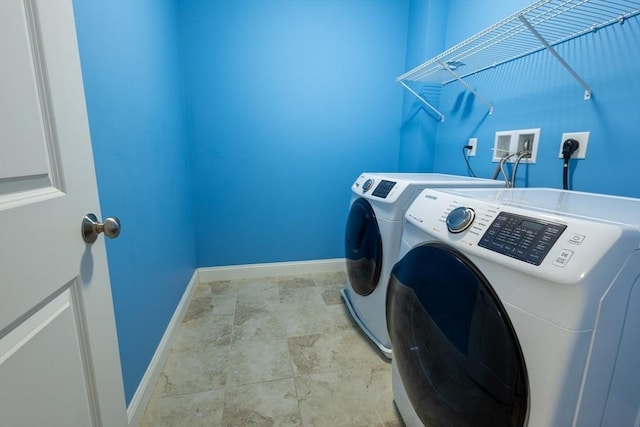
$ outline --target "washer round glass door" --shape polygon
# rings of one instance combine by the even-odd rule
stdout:
[[[472,262],[461,253],[443,244],[429,243],[413,248],[393,268],[387,292],[387,319],[395,360],[405,390],[417,415],[426,426],[523,427],[526,418],[528,399],[528,384],[524,360],[520,346],[506,311],[489,282]]]
[[[367,200],[359,197],[352,205],[348,217],[345,236],[345,253],[347,272],[351,286],[356,293],[365,296],[373,292],[378,284],[380,278],[383,252],[382,247],[382,241],[379,228],[373,208]]]

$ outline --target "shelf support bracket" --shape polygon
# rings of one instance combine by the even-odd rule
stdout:
[[[589,100],[591,97],[591,88],[587,84],[571,67],[543,37],[529,22],[523,15],[519,15],[519,18],[523,23],[529,30],[545,47],[560,63],[571,75],[585,90],[584,96],[584,100]]]
[[[419,100],[424,104],[433,112],[440,118],[440,122],[444,122],[445,120],[445,116],[438,110],[410,87],[403,81],[399,80],[397,81],[401,84],[411,93]]]
[[[482,102],[489,107],[489,114],[493,114],[493,106],[474,89],[453,71],[445,62],[439,61],[439,64],[447,71],[458,81],[469,91],[475,95]]]

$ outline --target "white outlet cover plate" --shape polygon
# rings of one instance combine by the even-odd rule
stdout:
[[[579,141],[579,148],[572,154],[571,159],[585,159],[589,140],[590,132],[572,132],[570,133],[563,133],[562,138],[560,142],[559,154],[558,158],[563,158],[562,152],[562,148],[564,143],[567,139],[573,139]]]
[[[477,144],[477,138],[469,138],[468,143],[468,145],[472,147],[469,151],[468,154],[469,158],[470,157],[476,156]]]

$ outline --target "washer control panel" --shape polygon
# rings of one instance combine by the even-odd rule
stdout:
[[[497,216],[479,241],[478,246],[509,256],[534,265],[540,265],[567,226],[563,224],[550,222],[502,211]]]
[[[574,193],[547,190],[535,193],[506,189],[423,189],[406,211],[402,242],[403,250],[427,242],[439,242],[461,251],[475,262],[488,262],[559,284],[574,284],[582,282],[589,273],[605,259],[612,263],[612,248],[625,246],[626,250],[637,250],[640,238],[637,227],[623,225],[563,211],[560,197],[570,198]],[[475,218],[467,225],[469,218],[468,209],[475,211]],[[625,262],[623,258],[613,262]],[[594,203],[600,199],[593,197]]]

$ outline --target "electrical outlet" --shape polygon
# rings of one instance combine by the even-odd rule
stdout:
[[[585,159],[590,133],[591,132],[574,132],[572,133],[563,133],[561,141],[560,140],[559,158],[563,158],[562,150],[564,142],[568,139],[573,139],[578,141],[579,145],[578,150],[572,153],[571,158],[574,159]]]
[[[476,156],[477,142],[477,138],[469,138],[468,143],[467,145],[472,147],[472,148],[468,150],[468,156],[471,157]]]

